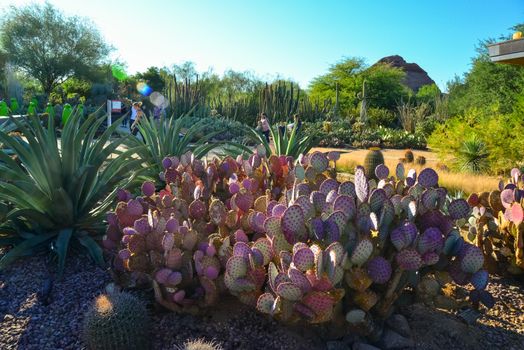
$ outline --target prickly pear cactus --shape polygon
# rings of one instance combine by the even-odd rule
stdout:
[[[506,183],[501,182],[498,189],[488,192],[470,195],[467,201],[472,210],[468,222],[467,239],[482,250],[488,268],[490,272],[517,274],[524,273],[524,196],[524,179],[519,169],[515,168],[511,170],[510,178]]]
[[[157,192],[153,183],[146,182],[141,186],[142,196],[134,198],[121,190],[115,211],[109,214],[104,246],[116,255],[114,269],[148,281],[153,285],[158,303],[177,311],[193,311],[214,304],[222,293],[228,292],[244,303],[283,321],[329,322],[345,313],[351,328],[369,334],[374,319],[387,317],[408,285],[416,289],[419,280],[443,274],[450,276],[438,288],[450,283],[472,284],[471,301],[476,307],[491,306],[493,300],[485,288],[488,282],[487,261],[479,245],[468,243],[461,233],[470,216],[480,214],[471,205],[489,201],[500,207],[508,222],[521,224],[522,215],[515,203],[521,192],[500,191],[498,196],[488,194],[477,198],[449,200],[447,190],[439,186],[438,173],[428,167],[418,173],[412,169],[408,171],[400,163],[393,172],[381,162],[369,170],[357,166],[354,181],[338,182],[330,173],[338,158],[337,154],[316,152],[294,159],[283,156],[267,156],[261,147],[246,159],[229,157],[204,163],[189,154],[164,159],[162,178],[167,187]]]

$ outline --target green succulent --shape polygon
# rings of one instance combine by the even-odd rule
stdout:
[[[133,170],[140,167],[141,160],[131,158],[137,149],[119,150],[123,139],[109,139],[119,124],[117,123],[110,127],[96,140],[95,134],[106,117],[98,118],[92,114],[84,123],[78,114],[73,113],[62,131],[60,140],[55,132],[53,117],[49,116],[47,127],[42,126],[37,118],[28,118],[24,121],[11,119],[25,138],[12,137],[0,129],[0,143],[4,144],[19,161],[16,161],[4,151],[0,151],[0,202],[10,203],[13,209],[5,216],[7,220],[0,228],[0,246],[13,246],[0,260],[0,270],[19,257],[50,248],[57,253],[60,275],[63,270],[70,245],[85,249],[96,262],[103,263],[102,252],[95,240],[104,230],[103,220],[112,203],[118,188],[127,187],[132,184],[136,174]]]
[[[277,128],[270,128],[270,134],[275,147],[271,147],[271,145],[261,133],[250,127],[246,127],[246,131],[249,137],[258,144],[262,144],[266,151],[266,155],[284,155],[296,158],[301,154],[307,154],[313,147],[317,146],[319,141],[317,137],[312,134],[301,133],[297,133],[297,125],[294,125],[291,131],[280,132]]]
[[[103,294],[98,297],[90,309],[86,313],[84,321],[83,337],[88,349],[95,350],[111,350],[150,349],[150,338],[151,320],[144,304],[137,298],[130,294],[122,292],[116,293],[107,295]]]
[[[469,172],[478,173],[485,171],[488,167],[488,159],[489,153],[485,144],[478,137],[474,136],[464,142],[458,152],[458,159],[457,159],[460,170]]]
[[[142,161],[146,163],[148,170],[148,175],[156,179],[159,173],[163,170],[162,161],[166,156],[175,156],[179,157],[189,151],[193,153],[196,158],[201,158],[205,156],[213,149],[221,145],[221,143],[208,143],[214,136],[222,132],[221,130],[208,133],[197,139],[197,134],[203,133],[204,129],[206,125],[204,120],[195,122],[184,134],[184,125],[187,124],[187,116],[183,116],[179,118],[168,118],[157,121],[151,120],[147,118],[142,118],[138,124],[138,128],[143,138],[143,141],[134,137],[130,138],[127,143],[132,147],[137,149],[137,155]]]

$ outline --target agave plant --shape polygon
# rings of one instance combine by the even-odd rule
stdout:
[[[124,151],[117,149],[124,139],[109,139],[120,123],[116,123],[108,129],[96,140],[94,136],[104,119],[92,115],[84,122],[79,114],[73,114],[62,131],[61,140],[56,136],[53,119],[49,117],[47,127],[42,126],[37,118],[29,118],[23,121],[12,119],[24,137],[12,137],[0,129],[0,141],[10,148],[19,161],[14,160],[3,151],[0,151],[0,202],[9,203],[10,210],[5,216],[4,229],[0,229],[0,246],[13,246],[0,260],[0,269],[20,256],[51,248],[58,254],[59,274],[63,271],[66,257],[71,244],[84,249],[99,263],[103,263],[101,250],[95,241],[96,237],[104,228],[103,222],[105,213],[111,205],[117,188],[129,186],[133,182],[136,172],[131,171],[139,166],[141,160],[130,158],[137,150],[132,148]]]
[[[218,131],[210,133],[195,141],[196,135],[202,132],[205,126],[204,121],[198,122],[188,129],[186,133],[183,133],[183,129],[187,116],[183,116],[179,118],[169,118],[158,121],[153,121],[146,118],[141,118],[138,128],[143,138],[144,144],[137,138],[128,139],[130,146],[138,149],[137,154],[147,165],[151,176],[156,178],[163,169],[162,164],[162,160],[167,156],[174,156],[179,157],[191,150],[195,158],[201,158],[205,156],[212,150],[222,144],[220,143],[208,143],[208,141],[223,131]]]
[[[261,144],[264,146],[267,155],[290,156],[297,159],[300,154],[307,154],[311,149],[317,145],[318,139],[311,134],[307,135],[303,133],[299,134],[297,132],[297,125],[295,125],[289,134],[287,131],[281,132],[275,128],[270,128],[270,133],[274,143],[274,147],[271,147],[270,142],[268,142],[264,136],[256,130],[250,127],[246,127],[246,130],[250,138],[252,138],[257,144]]]
[[[475,136],[473,137],[463,142],[462,146],[459,150],[458,164],[459,164],[461,170],[475,173],[479,173],[488,169],[488,163],[487,159],[489,155],[485,143],[480,140]]]

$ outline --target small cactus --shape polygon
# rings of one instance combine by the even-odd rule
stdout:
[[[410,150],[406,150],[404,154],[404,159],[405,159],[407,163],[413,163],[414,159],[414,155],[412,151]]]
[[[214,341],[206,341],[203,339],[198,339],[194,340],[190,340],[185,343],[181,346],[176,347],[176,350],[222,350],[223,348],[221,345]]]
[[[112,294],[104,294],[99,296],[95,301],[93,305],[87,312],[85,316],[83,334],[84,340],[88,348],[92,350],[119,349],[125,350],[130,349],[149,349],[149,341],[150,319],[145,307],[137,298],[130,294],[126,293],[117,292]]]
[[[376,179],[375,169],[376,169],[378,165],[384,164],[384,158],[382,153],[378,147],[372,147],[367,154],[364,161],[364,165],[365,173],[366,177],[370,178]]]
[[[417,156],[416,159],[415,163],[422,166],[426,164],[426,158],[423,156]]]

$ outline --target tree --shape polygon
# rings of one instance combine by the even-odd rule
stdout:
[[[417,101],[422,102],[432,103],[441,95],[441,91],[440,90],[436,84],[430,84],[426,85],[423,85],[418,91],[416,95],[416,97]]]
[[[487,45],[500,40],[506,40],[511,38],[511,36],[500,36],[499,40],[492,39],[482,40],[476,48],[477,54],[472,60],[472,69],[461,78],[455,77],[454,80],[448,83],[448,89],[451,113],[452,115],[459,114],[463,114],[469,109],[474,108],[493,109],[503,114],[511,113],[514,109],[518,98],[524,93],[524,68],[520,66],[502,64],[491,62],[488,52]],[[511,29],[515,30],[524,30],[524,25],[518,24]]]
[[[135,74],[135,79],[139,81],[144,81],[151,87],[153,91],[162,92],[165,87],[165,81],[162,73],[166,73],[163,70],[156,67],[150,67],[144,72]]]
[[[183,81],[187,79],[188,80],[192,82],[193,81],[197,78],[198,74],[196,70],[195,63],[191,61],[186,61],[178,65],[176,64],[173,65],[173,74],[175,74],[177,79]]]
[[[43,5],[34,4],[23,7],[11,7],[0,27],[0,43],[7,55],[9,62],[21,70],[39,81],[45,93],[49,94],[55,86],[74,76],[78,78],[88,78],[105,60],[111,48],[103,40],[98,30],[88,20],[75,16],[67,17],[51,4],[47,3]]]
[[[350,114],[358,106],[359,100],[359,94],[362,90],[364,79],[366,82],[366,99],[369,107],[384,108],[393,110],[398,102],[408,96],[410,91],[403,83],[405,73],[402,69],[393,67],[387,64],[376,64],[370,67],[366,66],[364,60],[360,58],[346,58],[341,61],[331,66],[327,74],[315,78],[310,85],[310,96],[313,101],[335,100],[337,86],[338,86],[339,96],[339,108],[343,113]]]

